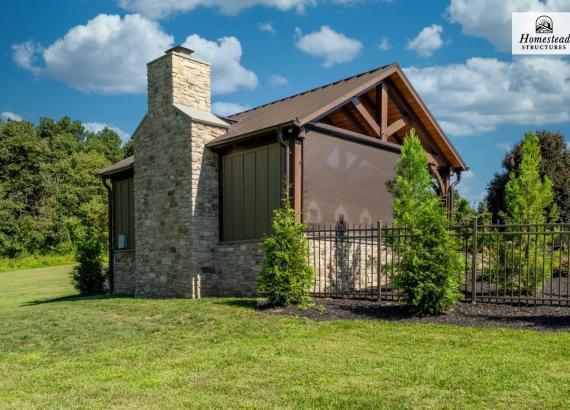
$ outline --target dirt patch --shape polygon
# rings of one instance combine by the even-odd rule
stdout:
[[[381,303],[359,300],[337,299],[315,299],[316,306],[303,310],[295,306],[283,308],[260,305],[256,308],[269,314],[303,317],[316,321],[361,319],[370,320],[385,320],[399,322],[446,324],[481,327],[505,327],[519,329],[556,331],[570,331],[570,307],[562,306],[517,306],[483,303],[474,304],[466,303],[460,303],[450,312],[434,317],[430,316],[420,317],[411,315],[398,305],[385,302]]]

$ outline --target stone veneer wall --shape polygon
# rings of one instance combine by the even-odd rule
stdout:
[[[309,261],[315,269],[315,280],[310,292],[326,294],[335,293],[363,292],[378,288],[378,248],[377,241],[372,241],[368,239],[357,240],[327,239],[315,239],[309,237]],[[391,248],[382,245],[380,252],[382,267],[380,282],[383,287],[391,283],[393,272],[392,261],[398,259]]]
[[[134,281],[134,293],[138,296],[168,296],[192,298],[206,296],[251,296],[255,294],[262,255],[257,242],[234,244],[219,244],[219,192],[217,155],[206,147],[207,143],[228,131],[223,127],[194,121],[172,105],[176,103],[205,111],[210,111],[210,65],[193,59],[188,54],[171,51],[148,65],[149,91],[149,112],[135,134],[135,149],[134,178],[136,250]],[[120,275],[126,270],[126,266],[117,266],[116,272]],[[125,274],[125,281],[131,280],[131,276]]]
[[[179,104],[209,112],[211,108],[210,76],[211,70],[210,64],[191,58],[186,54],[170,50],[167,54],[147,64],[148,88],[148,113],[155,113],[168,108],[173,104]]]
[[[194,122],[176,109],[164,110],[161,116],[148,116],[137,132],[135,148],[135,173],[134,177],[137,251],[134,293],[138,296],[169,296],[194,298],[206,296],[255,296],[261,259],[260,242],[234,243],[219,243],[219,203],[218,158],[216,154],[205,147],[206,143],[226,132],[225,128]]]
[[[257,295],[257,283],[261,267],[261,261],[263,258],[263,253],[261,247],[261,242],[237,242],[235,243],[223,243],[218,245],[216,256],[217,265],[216,278],[219,284],[215,294],[212,296],[233,296],[249,297]]]
[[[190,138],[190,128],[191,120],[171,106],[167,106],[157,112],[149,113],[135,135],[135,168],[134,177],[136,261],[136,295],[145,296],[168,296],[191,297],[195,285],[187,271],[191,263],[192,181]]]
[[[118,294],[133,295],[135,294],[135,263],[136,255],[134,250],[121,250],[119,251],[115,251],[113,255],[114,259],[114,293]]]

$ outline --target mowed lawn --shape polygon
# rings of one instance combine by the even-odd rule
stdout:
[[[119,298],[64,298],[73,294],[68,277],[70,266],[0,273],[0,408],[275,408],[561,408],[570,408],[570,334],[396,323],[379,321],[340,321],[316,323],[302,319],[266,315],[253,310],[254,301],[234,299],[174,300]]]

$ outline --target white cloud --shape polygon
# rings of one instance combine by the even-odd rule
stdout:
[[[70,29],[64,37],[57,40],[45,49],[30,41],[14,45],[14,61],[23,68],[67,83],[72,87],[82,91],[108,94],[125,93],[138,93],[146,91],[146,63],[159,56],[172,45],[173,37],[165,33],[158,24],[138,15],[128,15],[123,18],[117,15],[100,14],[83,25],[79,25]],[[36,60],[40,61],[42,65],[36,65]]]
[[[228,15],[235,15],[247,8],[260,5],[282,11],[295,10],[298,14],[303,14],[307,6],[315,6],[318,0],[159,0],[119,0],[118,3],[120,7],[126,10],[139,13],[152,18],[163,18],[178,13],[191,11],[198,7],[203,7],[216,8],[222,13]]]
[[[241,65],[242,50],[241,44],[237,38],[233,37],[223,37],[216,42],[207,40],[196,34],[187,37],[183,45],[195,51],[193,55],[197,58],[210,62],[212,66],[212,93],[216,94],[231,93],[242,87],[253,90],[257,87],[258,81],[256,74]]]
[[[389,41],[389,39],[385,36],[383,36],[377,46],[379,50],[385,51],[389,50],[392,46]]]
[[[570,62],[561,59],[535,56],[528,58],[518,58],[511,62],[504,62],[494,58],[470,58],[463,64],[457,64],[421,68],[409,67],[404,70],[418,92],[426,102],[444,129],[451,135],[467,135],[488,132],[503,124],[528,125],[534,127],[554,123],[570,121]]]
[[[103,122],[87,122],[83,124],[84,128],[89,131],[96,133],[101,131],[106,128],[108,128],[116,132],[120,137],[122,141],[128,141],[130,138],[130,134],[118,127],[113,126]]]
[[[21,67],[34,72],[38,70],[35,65],[38,56],[42,51],[41,46],[33,41],[28,41],[21,43],[12,45],[13,55],[13,60]]]
[[[441,37],[441,33],[443,32],[443,27],[439,25],[433,24],[433,25],[423,28],[416,37],[408,42],[406,48],[415,51],[419,55],[423,57],[429,57],[437,50],[442,47],[444,43]]]
[[[275,86],[284,86],[289,84],[288,79],[278,74],[273,74],[269,76],[269,81],[270,85]]]
[[[276,32],[275,28],[274,28],[272,23],[268,22],[264,22],[266,23],[258,23],[257,28],[260,31],[264,32],[268,32],[272,34],[275,34]]]
[[[514,146],[510,143],[506,142],[501,142],[503,143],[498,143],[494,146],[501,151],[510,152],[513,147]]]
[[[511,30],[512,12],[521,11],[535,11],[539,12],[554,11],[566,11],[570,10],[570,0],[503,0],[499,1],[481,0],[452,0],[446,12],[449,21],[462,25],[462,32],[467,35],[485,38],[494,44],[498,50],[506,51],[511,49]]]
[[[109,94],[132,93],[142,93],[146,91],[146,63],[162,55],[164,51],[172,47],[173,37],[164,32],[158,24],[139,15],[126,15],[123,19],[119,16],[100,14],[86,24],[72,27],[63,38],[59,39],[45,49],[30,41],[13,46],[13,58],[18,65],[39,75],[44,75],[67,83],[72,87],[82,91]],[[257,86],[257,77],[253,72],[244,68],[240,63],[242,52],[240,41],[233,37],[225,37],[215,42],[205,40],[196,35],[187,37],[184,45],[196,51],[195,56],[212,63],[212,93],[223,93],[232,92],[241,87],[253,89]],[[36,64],[38,60],[43,64]]]
[[[22,117],[12,112],[4,112],[0,113],[0,119],[2,119],[4,121],[9,121],[7,120],[16,121],[21,121],[22,119]]]
[[[360,52],[362,48],[362,43],[356,39],[350,38],[333,30],[329,26],[325,25],[318,31],[303,35],[301,29],[295,28],[296,42],[296,47],[311,56],[325,59],[322,67],[329,68],[336,64],[347,62],[353,60]]]
[[[223,116],[227,116],[233,114],[244,111],[248,109],[248,107],[236,103],[226,102],[216,102],[212,104],[212,112],[219,115]]]

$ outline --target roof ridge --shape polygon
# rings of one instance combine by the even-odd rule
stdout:
[[[226,117],[229,119],[235,121],[239,121],[239,119],[233,119],[233,117],[253,111],[264,107],[284,101],[293,98],[309,93],[322,89],[356,78],[381,70],[385,69],[393,65],[397,65],[397,63],[389,63],[389,64],[382,66],[341,79],[307,90],[285,97],[239,112]]]

